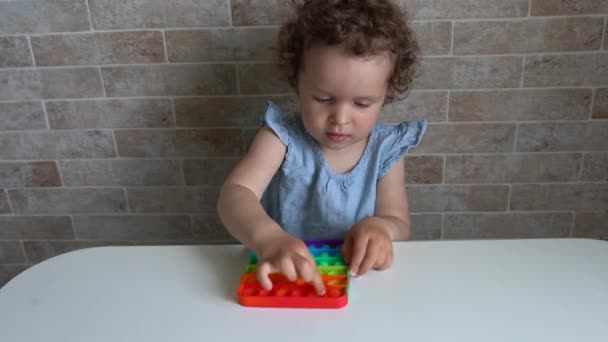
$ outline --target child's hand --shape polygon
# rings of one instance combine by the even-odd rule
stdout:
[[[393,246],[391,236],[387,229],[383,226],[381,221],[373,217],[369,217],[356,224],[349,232],[343,245],[342,252],[346,261],[349,263],[351,275],[355,277],[363,275],[371,268],[379,270],[384,270],[391,266],[393,261]]]
[[[325,288],[320,274],[317,269],[316,264],[306,245],[301,241],[287,234],[284,234],[279,237],[274,238],[263,245],[258,253],[259,263],[257,271],[257,277],[262,286],[267,290],[272,289],[272,283],[268,274],[281,272],[291,281],[296,281],[298,277],[307,282],[311,282],[319,295],[325,294]]]

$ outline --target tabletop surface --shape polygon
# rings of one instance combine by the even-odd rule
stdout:
[[[395,243],[395,263],[388,271],[373,272],[351,280],[349,305],[341,309],[280,309],[243,307],[237,303],[236,292],[240,277],[247,262],[248,252],[241,245],[203,246],[104,247],[81,250],[59,256],[31,267],[0,289],[0,340],[13,342],[32,341],[64,342],[109,341],[265,341],[371,341],[375,338],[384,341],[608,341],[608,242],[582,239],[536,239],[532,240],[496,240],[405,242]]]

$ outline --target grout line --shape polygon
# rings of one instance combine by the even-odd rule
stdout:
[[[247,144],[246,145],[245,129],[241,129],[242,145],[243,150],[243,154],[246,154],[247,150],[246,148]]]
[[[169,98],[170,103],[172,112],[173,126],[174,127],[170,127],[174,129],[178,128],[177,120],[176,115],[175,104],[173,100],[173,98]]]
[[[606,38],[606,32],[608,29],[608,16],[606,17],[604,17],[604,30],[602,34],[602,38],[601,45],[602,50],[608,48],[605,44]]]
[[[43,110],[43,113],[45,117],[45,120],[46,128],[49,129],[51,128],[47,110],[46,105],[46,101],[42,100],[44,101],[41,101],[42,106]]]
[[[10,197],[8,189],[4,189],[3,191],[5,195],[9,206],[10,212],[10,214],[16,214],[13,207],[11,198]]]
[[[522,60],[521,75],[520,84],[520,88],[524,89],[525,79],[526,63],[527,57],[525,56],[523,56]]]
[[[25,263],[27,264],[32,262],[29,257],[27,252],[26,251],[25,247],[24,242],[21,238],[20,240],[18,240],[21,246],[23,255],[26,262]]]
[[[125,198],[126,202],[126,206],[127,214],[129,214],[133,213],[130,205],[128,193],[126,186],[122,188]]]
[[[585,163],[585,158],[587,155],[588,154],[583,152],[582,154],[580,167],[579,171],[578,180],[580,182],[582,182],[582,176]]]
[[[101,82],[102,88],[102,92],[103,98],[107,98],[107,95],[105,83],[103,76],[103,71],[102,73],[101,67],[98,67],[98,70]]]
[[[30,51],[30,54],[32,59],[33,67],[37,67],[37,65],[31,42],[30,36],[28,35],[26,35],[26,37]]]
[[[118,149],[118,146],[116,138],[116,135],[114,130],[110,131],[112,132],[113,143],[115,148],[114,147],[115,153],[117,158],[121,158],[120,157]]]
[[[71,224],[72,229],[74,236],[74,240],[78,240],[78,236],[74,221],[73,215],[69,215],[69,217]]]
[[[454,42],[455,30],[455,26],[456,22],[455,21],[451,21],[451,44],[449,54],[449,56],[454,56]]]
[[[533,0],[528,0],[528,10],[527,17],[531,17],[532,1],[535,1]],[[539,17],[534,17],[537,18]]]
[[[168,57],[167,42],[166,37],[165,30],[161,30],[163,42],[164,51],[165,63],[169,63]]]
[[[513,147],[511,152],[514,153],[518,152],[517,151],[517,145],[518,141],[519,129],[520,123],[518,122],[516,122],[514,136],[514,140]]]
[[[597,92],[597,88],[592,88],[592,95],[588,119],[591,120],[593,119],[593,112],[596,100]]]
[[[575,225],[576,219],[577,214],[576,211],[572,211],[570,212],[572,215],[572,219],[570,227],[569,236],[572,237],[574,236]]]
[[[440,184],[446,184],[446,177],[447,159],[448,159],[446,155],[442,155],[443,168],[442,175],[442,180]]]
[[[62,187],[66,185],[63,179],[62,170],[60,166],[59,160],[54,160],[55,165],[58,171],[59,179]]]
[[[447,100],[446,109],[446,122],[450,122],[450,114],[449,116],[450,110],[450,103],[452,90],[448,90],[447,93],[447,97],[446,95]]]
[[[511,205],[510,207],[511,202],[512,186],[512,184],[509,184],[508,187],[507,203],[506,211],[509,212],[511,209]]]
[[[236,88],[236,93],[237,95],[241,95],[241,89],[240,80],[239,69],[238,65],[235,64],[234,67],[235,72]]]
[[[232,5],[232,1],[230,0],[223,0],[227,2],[228,6],[228,16],[229,20],[228,23],[231,28],[233,25]]]
[[[443,240],[444,239],[444,235],[445,217],[445,213],[441,212],[440,217],[441,215],[441,223],[440,232],[440,236],[439,240]]]
[[[199,66],[208,65],[212,66],[225,65],[252,65],[254,64],[277,65],[273,60],[224,60],[222,61],[208,61],[186,62],[154,63],[126,63],[104,64],[57,65],[53,66],[19,67],[14,67],[0,68],[0,70],[7,71],[47,70],[58,69],[80,69],[96,67],[109,68],[165,66]],[[510,57],[516,57],[529,56],[533,57],[542,56],[575,56],[598,55],[604,55],[608,52],[604,50],[586,50],[584,51],[560,51],[556,52],[552,51],[542,52],[518,53],[491,54],[457,55],[422,55],[421,57],[427,60],[438,59],[488,59]]]
[[[89,22],[90,26],[90,31],[94,31],[94,29],[92,23],[92,18],[89,4],[89,0],[86,0],[85,2],[88,15]]]

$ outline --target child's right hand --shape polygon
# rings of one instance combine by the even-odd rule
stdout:
[[[269,276],[270,274],[279,272],[284,274],[290,281],[296,281],[298,277],[307,282],[312,283],[319,295],[325,294],[325,288],[320,274],[317,269],[316,264],[306,245],[301,241],[293,237],[286,233],[280,235],[261,245],[257,254],[259,260],[257,272],[257,277],[262,286],[267,290],[272,289],[272,283]]]

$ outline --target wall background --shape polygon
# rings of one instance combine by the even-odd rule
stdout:
[[[0,2],[0,286],[20,271],[47,258],[78,248],[112,244],[217,243],[231,241],[215,216],[215,196],[224,176],[243,152],[269,99],[288,109],[294,106],[290,88],[278,78],[272,63],[274,41],[279,22],[289,14],[289,7],[277,0],[22,0]],[[607,1],[601,0],[401,0],[410,13],[424,54],[423,71],[408,99],[385,109],[384,122],[424,118],[432,122],[422,143],[407,159],[407,178],[414,239],[579,237],[608,238],[608,69]]]

